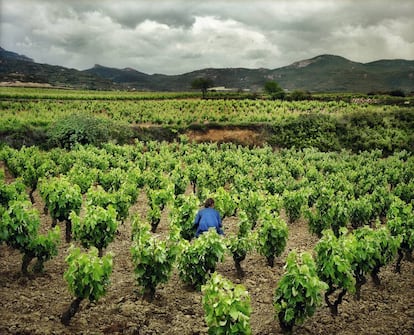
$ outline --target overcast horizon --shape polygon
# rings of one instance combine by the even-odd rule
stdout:
[[[174,0],[142,1],[76,0],[16,0],[12,1],[0,0],[0,46],[7,50],[23,54],[38,62],[85,70],[97,64],[117,68],[131,68],[147,73],[179,74],[205,68],[263,68],[274,69],[323,54],[339,55],[353,61],[365,63],[382,59],[414,59],[414,1],[410,0],[370,0],[362,1],[354,0],[212,1]]]

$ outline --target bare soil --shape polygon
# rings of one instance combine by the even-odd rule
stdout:
[[[131,224],[128,219],[119,229],[119,234],[106,251],[114,253],[114,267],[107,295],[94,304],[83,300],[78,313],[72,318],[70,325],[66,327],[61,324],[60,317],[74,298],[69,293],[63,274],[67,267],[65,260],[69,245],[64,242],[64,226],[62,225],[62,241],[59,248],[59,255],[45,264],[45,273],[31,278],[20,276],[21,258],[19,252],[4,245],[0,245],[0,334],[145,334],[194,335],[208,333],[201,302],[202,294],[188,288],[180,279],[175,270],[168,283],[159,287],[152,303],[144,301],[134,278],[130,249]],[[370,279],[361,289],[361,301],[355,301],[353,296],[347,294],[339,308],[339,315],[332,318],[327,307],[320,306],[313,317],[306,320],[303,325],[295,327],[294,334],[339,334],[343,335],[366,334],[414,335],[414,263],[403,261],[401,274],[393,273],[394,263],[380,271],[381,285],[377,288]],[[283,271],[284,261],[289,251],[295,249],[299,251],[311,251],[318,239],[308,232],[306,221],[301,220],[289,225],[289,240],[285,251],[281,257],[276,259],[274,268],[267,267],[265,258],[252,251],[241,265],[247,274],[242,279],[238,279],[231,255],[227,255],[224,262],[219,264],[217,271],[234,282],[244,284],[250,294],[252,307],[251,324],[253,334],[282,334],[273,309],[272,302],[275,288]],[[145,194],[141,193],[129,216],[137,213],[144,217],[147,209]],[[164,237],[168,229],[168,213],[164,212],[157,234]],[[234,234],[237,218],[225,218],[224,225],[227,234]],[[52,222],[48,215],[42,214],[42,231],[48,230]],[[43,214],[43,202],[35,191],[35,207]]]
[[[203,142],[218,142],[216,143],[230,142],[237,143],[243,145],[257,145],[255,146],[263,145],[264,141],[262,134],[256,131],[249,129],[239,129],[209,129],[205,132],[192,130],[187,132],[189,139],[198,143]]]

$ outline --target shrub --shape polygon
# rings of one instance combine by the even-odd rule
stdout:
[[[98,118],[91,115],[83,114],[72,114],[57,120],[48,131],[49,145],[69,149],[73,147],[77,144],[87,144],[98,145],[111,140],[115,140],[118,142],[124,142],[131,137],[131,131],[126,127],[115,123],[109,120]]]

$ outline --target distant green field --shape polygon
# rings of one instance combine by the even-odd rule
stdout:
[[[307,101],[296,101],[237,99],[221,99],[203,100],[198,98],[200,94],[190,93],[123,92],[111,91],[102,92],[96,91],[80,91],[49,89],[15,88],[1,88],[0,95],[3,99],[0,104],[2,110],[0,131],[10,131],[23,126],[47,126],[63,116],[76,113],[87,113],[95,116],[132,124],[149,124],[169,125],[185,127],[195,123],[245,124],[259,123],[274,124],[287,117],[303,114],[347,114],[351,112],[370,113],[386,110],[392,112],[397,108],[390,106],[385,107],[363,103],[348,103],[340,100],[324,101],[311,100]]]
[[[199,93],[172,93],[109,91],[84,91],[49,89],[19,88],[0,88],[0,139],[10,144],[10,138],[19,143],[41,143],[47,140],[49,131],[54,129],[61,120],[72,115],[80,115],[105,121],[109,127],[120,129],[157,127],[167,129],[168,137],[151,134],[149,138],[162,140],[174,138],[175,134],[185,133],[189,128],[203,130],[215,127],[252,127],[259,132],[266,131],[266,142],[279,147],[316,147],[322,150],[339,150],[343,148],[355,150],[380,149],[388,153],[403,149],[414,151],[414,109],[409,98],[401,98],[397,104],[381,104],[378,97],[350,94],[321,94],[312,96],[312,100],[295,101],[283,100],[271,100],[263,96],[259,99],[245,99],[216,95],[211,99],[201,99]],[[124,135],[130,131],[121,131]],[[140,134],[131,134],[140,138]]]
[[[197,92],[161,92],[113,91],[74,90],[70,89],[37,88],[12,87],[0,87],[0,98],[7,99],[48,99],[71,100],[134,100],[157,99],[191,98],[198,97],[201,95]]]

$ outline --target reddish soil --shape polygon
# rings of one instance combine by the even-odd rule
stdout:
[[[68,328],[60,324],[60,315],[69,305],[73,299],[62,276],[67,267],[65,259],[69,245],[64,242],[64,229],[62,229],[62,242],[59,249],[59,255],[45,264],[45,273],[30,279],[20,276],[21,256],[18,251],[11,249],[4,244],[0,246],[0,334],[163,334],[176,335],[207,334],[208,329],[205,323],[200,293],[188,289],[179,278],[176,269],[167,284],[160,286],[157,291],[155,300],[151,303],[144,301],[135,282],[130,254],[131,225],[129,219],[120,228],[116,239],[107,250],[114,253],[114,266],[111,278],[111,284],[105,297],[94,303],[83,301],[79,311],[72,319]],[[294,334],[340,334],[344,335],[365,334],[386,334],[405,335],[414,334],[414,263],[403,261],[401,274],[394,274],[393,263],[380,271],[381,287],[375,287],[370,279],[362,288],[360,301],[355,301],[352,295],[347,294],[339,308],[339,315],[333,318],[325,306],[319,307],[313,317],[306,320],[302,326],[295,327]],[[282,274],[285,257],[290,250],[295,249],[300,251],[311,250],[317,241],[316,237],[309,234],[306,223],[301,220],[289,226],[289,239],[287,247],[282,256],[276,260],[274,268],[269,268],[264,258],[253,251],[242,264],[246,273],[245,278],[238,280],[231,256],[227,255],[224,262],[219,264],[217,271],[234,282],[244,284],[250,293],[252,306],[251,325],[253,334],[282,334],[278,323],[275,319],[272,303],[274,293],[278,280]],[[144,217],[146,210],[146,198],[143,192],[129,214],[139,213]],[[163,237],[168,230],[168,216],[165,212],[156,233]],[[236,218],[225,218],[224,225],[227,234],[233,234],[236,223]],[[50,228],[51,220],[49,216],[42,214],[42,230]],[[43,204],[36,191],[35,196],[35,207],[42,213]]]
[[[210,129],[205,132],[192,130],[187,132],[189,139],[198,143],[203,142],[215,142],[220,143],[227,142],[231,142],[244,145],[263,145],[264,141],[260,133],[249,129],[239,129]]]

